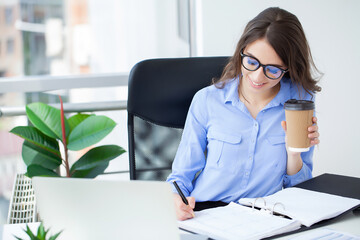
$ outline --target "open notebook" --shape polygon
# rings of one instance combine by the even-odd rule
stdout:
[[[213,239],[227,239],[236,240],[240,239],[244,240],[253,239],[259,239],[267,237],[298,229],[301,224],[297,221],[274,216],[262,211],[255,210],[235,203],[230,203],[228,206],[213,208],[197,212],[195,212],[195,218],[178,222],[179,227],[189,231],[206,235]]]
[[[184,229],[194,232],[205,234],[214,239],[260,239],[295,230],[304,225],[308,227],[319,221],[335,217],[348,210],[360,205],[360,200],[307,190],[294,187],[282,190],[272,195],[262,198],[243,198],[238,201],[242,204],[231,203],[227,206],[204,210],[199,212],[195,212],[195,218],[188,220],[179,222],[179,226]],[[282,216],[276,215],[281,214]]]
[[[296,220],[307,227],[309,227],[317,222],[335,217],[348,210],[360,204],[360,200],[356,199],[343,197],[299,188],[294,187],[292,188],[288,188],[263,198],[258,199],[250,198],[244,198],[239,200],[240,204],[251,206],[255,203],[255,207],[269,210]]]

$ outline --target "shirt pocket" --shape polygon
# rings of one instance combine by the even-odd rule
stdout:
[[[242,136],[238,135],[228,134],[213,130],[208,132],[208,153],[207,164],[211,167],[215,167],[215,168],[234,173],[237,172],[239,164],[238,162],[239,150],[239,145],[241,144]]]
[[[285,144],[285,135],[278,135],[276,136],[268,136],[267,138],[268,142],[272,145]]]
[[[269,158],[269,161],[273,161],[271,165],[273,170],[278,171],[284,172],[285,174],[286,168],[287,154],[285,144],[285,135],[276,135],[274,136],[268,136],[267,139],[268,143],[270,146],[271,152],[271,156],[277,156],[274,158]]]

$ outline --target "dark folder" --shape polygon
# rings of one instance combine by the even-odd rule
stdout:
[[[351,198],[360,199],[360,178],[331,174],[326,173],[313,178],[303,182],[293,187],[296,187],[314,191],[326,193]],[[265,239],[271,239],[295,233],[304,231],[315,228],[321,227],[327,225],[336,221],[340,221],[345,215],[351,211],[358,211],[360,208],[360,204],[352,209],[334,218],[322,221],[315,224],[310,227],[303,226],[299,229],[294,231],[270,237]]]
[[[330,174],[322,174],[322,175],[315,177],[297,185],[295,187],[326,193],[346,197],[360,199],[360,178],[344,176],[340,175]]]

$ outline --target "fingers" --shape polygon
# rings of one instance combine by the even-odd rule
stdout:
[[[319,132],[315,131],[316,132],[312,132],[308,134],[308,137],[312,139],[318,138],[320,136]]]
[[[182,221],[183,220],[189,219],[195,217],[193,209],[195,205],[195,198],[191,197],[187,197],[189,204],[190,205],[187,205],[183,202],[181,198],[178,194],[174,194],[174,200],[175,202],[177,219]]]
[[[313,119],[313,124],[316,124],[317,123],[317,119],[318,118],[314,117],[313,117],[312,121]]]
[[[188,202],[190,207],[193,209],[195,208],[195,198],[193,197],[187,197]]]
[[[308,131],[311,132],[317,132],[318,130],[318,126],[317,125],[313,125],[309,127],[308,126]]]
[[[308,136],[311,140],[310,141],[310,145],[311,147],[320,143],[319,137],[320,135],[318,131],[317,120],[316,116],[315,118],[314,116],[312,120],[314,125],[313,125],[309,127],[308,128],[309,133]]]
[[[319,139],[313,139],[315,140],[311,140],[310,143],[310,147],[317,145],[321,142],[320,141]]]
[[[313,125],[308,128],[308,131],[311,132],[317,132],[318,130],[317,121],[318,121],[316,117],[313,117],[312,119]]]
[[[188,205],[191,209],[190,214],[191,212],[192,217],[196,217],[195,216],[193,209],[195,208],[195,198],[193,197],[187,197],[187,198],[189,205]]]
[[[183,204],[183,205],[178,208],[176,212],[178,220],[184,220],[193,218],[195,216],[192,208],[188,205]]]

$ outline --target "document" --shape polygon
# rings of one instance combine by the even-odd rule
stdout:
[[[356,206],[360,205],[360,200],[324,193],[293,187],[284,189],[272,195],[261,198],[243,198],[239,200],[240,204],[251,206],[254,204],[256,208],[266,209],[282,215],[287,216],[298,221],[307,227],[309,227],[317,222],[335,217],[351,209]]]
[[[179,227],[189,231],[206,235],[214,239],[230,239],[228,240],[242,239],[246,240],[263,238],[298,229],[301,224],[297,221],[272,215],[267,212],[263,211],[254,210],[248,207],[234,203],[230,203],[228,206],[213,208],[197,212],[195,212],[195,218],[178,222]]]
[[[357,206],[360,206],[360,200],[307,190],[294,187],[282,190],[272,195],[261,198],[244,198],[239,200],[239,203],[231,203],[224,207],[219,207],[195,212],[195,218],[178,222],[179,227],[189,231],[206,235],[214,239],[259,239],[299,229],[304,224],[307,228],[317,222],[335,217]]]
[[[310,231],[309,232],[293,238],[290,238],[290,240],[307,240],[312,239],[331,240],[360,240],[360,236],[356,236],[348,233],[334,230],[325,228],[320,228],[322,229],[318,229]]]

